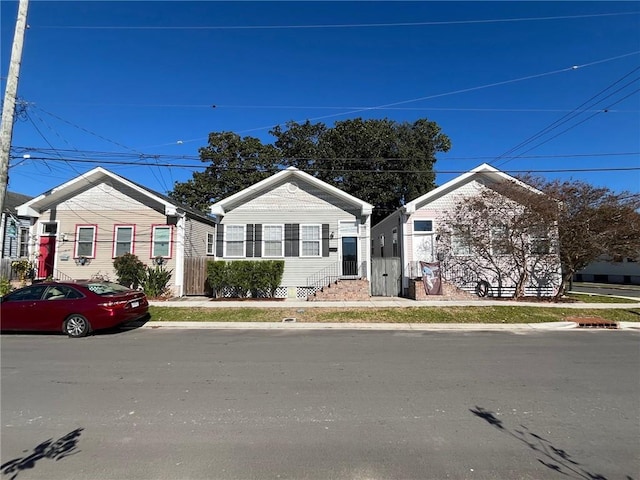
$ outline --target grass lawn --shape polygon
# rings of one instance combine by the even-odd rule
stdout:
[[[397,308],[342,308],[322,307],[302,308],[298,307],[286,308],[202,308],[150,306],[151,321],[251,322],[280,322],[285,318],[295,317],[297,322],[322,322],[345,323],[350,322],[377,323],[537,323],[567,321],[567,317],[596,317],[610,321],[621,321],[640,322],[640,308],[626,309],[589,309],[586,305],[583,309],[522,306],[452,307],[443,306],[434,307],[430,306]]]

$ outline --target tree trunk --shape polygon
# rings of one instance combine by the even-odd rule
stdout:
[[[562,274],[562,280],[554,299],[557,301],[558,299],[564,295],[567,283],[569,282],[573,275],[573,272],[566,272]]]

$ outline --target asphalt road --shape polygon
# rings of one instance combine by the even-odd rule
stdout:
[[[2,479],[125,479],[528,479],[640,479],[640,333],[627,331],[489,332],[374,332],[334,331],[290,332],[140,329],[74,340],[58,335],[3,335],[1,339],[1,435]]]
[[[609,284],[605,284],[581,282],[574,282],[572,286],[572,291],[576,292],[610,296],[621,296],[631,298],[640,298],[640,285]]]

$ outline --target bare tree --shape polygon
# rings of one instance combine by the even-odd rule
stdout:
[[[603,187],[596,187],[580,181],[558,181],[546,182],[542,180],[526,179],[529,183],[536,184],[538,188],[559,201],[558,222],[560,253],[562,268],[562,283],[558,296],[562,295],[568,283],[575,273],[594,261],[605,258],[625,257],[640,260],[640,194],[625,191],[617,193]]]
[[[517,181],[510,181],[480,188],[476,194],[460,197],[453,209],[444,214],[439,231],[438,252],[446,275],[456,283],[476,282],[476,291],[480,296],[491,293],[501,296],[512,288],[514,298],[524,297],[526,287],[536,286],[538,295],[555,290],[560,284],[560,264],[558,254],[558,239],[556,222],[558,213],[557,203],[541,192]],[[496,288],[498,292],[487,292],[488,288]]]

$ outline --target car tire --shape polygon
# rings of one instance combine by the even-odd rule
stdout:
[[[486,281],[482,280],[477,283],[475,288],[475,292],[478,297],[485,297],[488,295],[491,288],[490,284]]]
[[[73,338],[77,338],[87,336],[91,330],[91,326],[88,320],[84,316],[77,314],[71,314],[65,321],[63,326],[63,330],[69,337]]]

